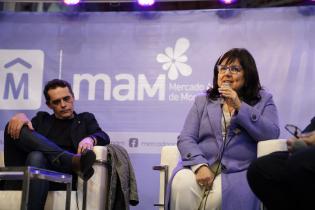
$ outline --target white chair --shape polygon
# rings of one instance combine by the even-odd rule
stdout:
[[[103,146],[95,146],[94,151],[96,154],[96,161],[93,167],[95,172],[91,179],[87,183],[87,195],[84,199],[83,187],[84,183],[79,177],[77,191],[71,191],[71,210],[77,210],[77,204],[81,210],[84,204],[87,210],[104,210],[106,206],[108,176],[106,164],[107,158],[107,147]],[[0,210],[20,210],[21,195],[21,191],[10,191],[4,190],[0,192]],[[66,191],[49,191],[45,206],[45,210],[58,210],[65,209]],[[0,167],[4,167],[3,155],[3,151],[0,147]],[[77,195],[78,199],[75,199]]]
[[[158,170],[161,172],[160,175],[160,185],[159,202],[158,204],[154,204],[154,206],[159,207],[159,210],[161,210],[165,209],[164,207],[164,203],[166,186],[171,176],[173,170],[176,166],[180,158],[180,154],[177,148],[177,146],[163,146],[161,152],[161,158],[160,165],[158,166],[154,166],[153,168],[154,170]],[[275,151],[283,151],[287,150],[286,141],[286,139],[271,139],[273,140],[260,141],[257,146],[257,156],[260,157],[264,155],[266,155]]]

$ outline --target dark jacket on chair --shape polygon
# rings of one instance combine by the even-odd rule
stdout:
[[[139,203],[136,180],[133,168],[132,166],[127,152],[122,146],[110,144],[107,148],[108,148],[108,153],[109,157],[108,158],[110,166],[109,172],[110,180],[110,184],[108,196],[108,210],[129,210],[129,204],[134,206]]]

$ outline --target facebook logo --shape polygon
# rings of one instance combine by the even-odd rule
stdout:
[[[34,110],[40,108],[41,104],[42,86],[43,75],[44,59],[44,55],[43,51],[39,50],[7,50],[0,49],[0,109],[5,110],[16,110],[20,109],[29,110]]]
[[[139,138],[129,138],[129,147],[138,147],[139,140],[137,139]]]

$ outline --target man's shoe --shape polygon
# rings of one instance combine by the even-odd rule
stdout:
[[[94,173],[94,169],[92,167],[96,159],[96,155],[95,154],[92,150],[86,149],[81,154],[75,155],[73,156],[72,161],[72,168],[74,172],[78,174],[79,177],[86,181],[91,178]]]
[[[85,181],[89,180],[93,175],[94,173],[94,169],[91,167],[90,169],[85,172],[85,173],[80,176],[81,179]]]

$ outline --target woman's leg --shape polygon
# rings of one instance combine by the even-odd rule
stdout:
[[[171,195],[170,210],[188,210],[197,209],[201,206],[200,210],[204,210],[204,203],[206,200],[207,204],[205,209],[208,210],[220,209],[222,196],[221,189],[221,181],[220,176],[215,179],[213,190],[210,190],[207,200],[203,197],[207,195],[204,188],[199,185],[196,181],[195,174],[189,169],[183,169],[178,171],[173,179],[171,190],[172,189]]]

